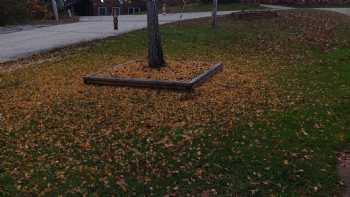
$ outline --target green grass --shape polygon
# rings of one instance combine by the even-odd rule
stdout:
[[[193,3],[185,5],[185,8],[183,8],[183,5],[177,6],[172,6],[167,8],[167,12],[173,13],[180,12],[197,12],[208,11],[212,11],[213,7],[213,5],[208,3],[209,4],[201,3]],[[243,10],[262,9],[264,8],[256,4],[252,4],[232,3],[219,3],[218,8],[219,11],[228,11]]]
[[[37,57],[27,66],[12,72],[0,74],[0,196],[27,195],[80,195],[84,193],[104,195],[146,195],[159,196],[175,193],[179,196],[205,194],[228,196],[235,194],[242,196],[326,196],[339,195],[340,188],[337,177],[335,153],[350,142],[350,38],[349,20],[333,15],[339,23],[336,29],[336,38],[323,43],[301,38],[312,32],[305,32],[302,27],[291,24],[285,18],[269,19],[237,20],[227,17],[220,18],[218,29],[210,29],[209,18],[161,27],[166,59],[224,62],[225,71],[192,94],[120,88],[86,86],[82,84],[81,77],[98,71],[111,65],[146,56],[146,31],[133,32],[120,37],[99,41]]]

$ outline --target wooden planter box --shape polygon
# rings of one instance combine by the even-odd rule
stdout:
[[[83,78],[85,84],[98,85],[118,86],[131,87],[142,88],[165,89],[171,90],[192,91],[196,87],[197,87],[205,82],[217,73],[223,70],[223,64],[219,63],[212,66],[206,71],[198,76],[187,82],[188,81],[154,80],[147,79],[129,78],[108,77],[104,77],[93,75],[87,76]]]

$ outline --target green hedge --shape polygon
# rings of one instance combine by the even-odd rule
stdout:
[[[0,25],[14,24],[20,22],[27,20],[30,15],[27,6],[27,0],[1,0],[0,5]]]

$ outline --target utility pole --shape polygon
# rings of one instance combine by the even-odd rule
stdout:
[[[213,4],[212,19],[212,27],[214,28],[216,27],[217,19],[216,21],[217,17],[218,4],[218,0],[213,0]]]

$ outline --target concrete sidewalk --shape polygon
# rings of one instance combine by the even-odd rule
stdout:
[[[263,4],[259,4],[263,7],[264,7],[275,10],[289,10],[294,9],[296,8],[290,7],[277,5]]]
[[[68,24],[57,25],[20,31],[6,34],[0,34],[0,63],[25,57],[38,53],[82,42],[105,38],[107,37],[120,35],[131,31],[141,29],[146,27],[146,22],[147,20],[146,15],[123,15],[119,17],[119,30],[115,31],[113,28],[113,20],[111,16],[103,16],[81,17],[80,22]],[[194,13],[180,13],[163,15],[159,15],[160,24],[170,23],[178,21],[212,16],[210,12],[196,12]],[[232,11],[227,11],[223,12],[218,12],[218,15],[223,15],[232,13]]]
[[[315,9],[322,10],[331,11],[336,12],[350,16],[350,8],[317,8]]]
[[[350,16],[350,8],[312,8],[314,9],[327,11],[331,11],[336,12]],[[309,9],[307,8],[298,8],[283,6],[275,5],[263,4],[259,4],[263,7],[264,7],[275,10],[283,10],[300,9]]]

